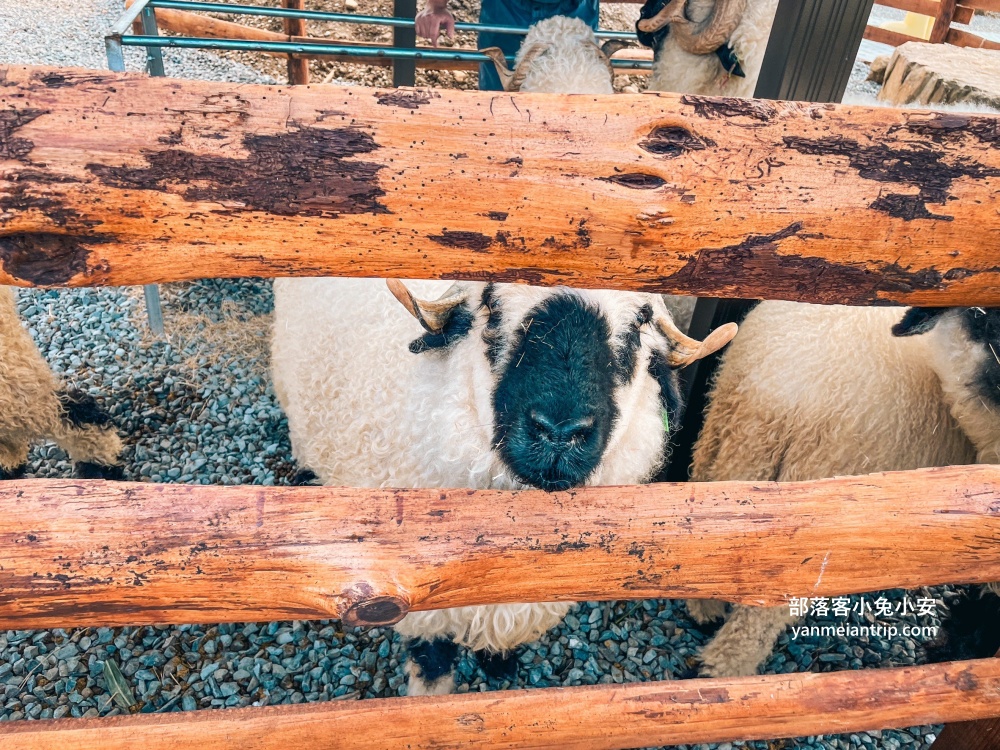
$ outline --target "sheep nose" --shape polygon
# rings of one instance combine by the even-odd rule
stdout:
[[[557,419],[545,414],[538,410],[532,410],[529,415],[532,424],[537,431],[549,441],[553,443],[571,443],[584,441],[593,429],[595,422],[595,418],[590,416],[568,419]]]

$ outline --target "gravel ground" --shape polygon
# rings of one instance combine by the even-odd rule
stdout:
[[[267,376],[266,344],[272,301],[268,281],[246,279],[171,285],[162,288],[168,341],[153,340],[145,331],[141,293],[133,289],[26,291],[20,295],[21,314],[55,371],[101,400],[117,421],[126,442],[126,475],[131,480],[215,484],[286,484],[292,471],[286,425]],[[389,696],[404,693],[401,643],[390,629],[347,629],[336,621],[0,632],[0,720],[99,715]],[[516,684],[535,687],[669,679],[689,673],[698,650],[708,637],[690,621],[680,601],[582,603],[557,630],[521,653]],[[106,67],[101,36],[119,11],[112,0],[0,0],[0,62]],[[766,673],[887,667],[923,662],[923,643],[907,638],[793,638],[786,634],[766,666]],[[927,748],[938,727],[918,727],[911,730],[768,742],[721,744],[716,748]],[[232,57],[187,52],[166,55],[170,75],[233,81],[264,81],[267,75]],[[33,449],[28,474],[35,476],[67,476],[72,468],[54,445]],[[464,653],[458,672],[459,691],[479,691],[508,686],[490,681]],[[106,675],[116,667],[124,674],[128,694],[111,694]],[[935,618],[910,615],[880,618],[880,623],[905,622],[934,625]],[[851,89],[862,92],[867,67],[857,65]],[[128,57],[129,69],[141,68],[141,53]],[[889,592],[890,600],[901,603],[902,592]]]

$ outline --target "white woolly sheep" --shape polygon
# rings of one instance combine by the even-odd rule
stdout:
[[[90,396],[66,389],[58,382],[22,324],[16,308],[14,293],[10,287],[0,287],[0,452],[0,479],[16,478],[24,474],[29,446],[33,442],[49,438],[67,452],[74,463],[76,477],[85,478],[121,478],[121,470],[117,464],[122,445],[108,416],[100,410]]]
[[[613,94],[613,71],[609,56],[626,44],[612,40],[599,47],[594,31],[582,20],[563,16],[555,16],[538,22],[529,29],[515,59],[515,68],[513,72],[508,69],[502,50],[496,47],[480,50],[493,60],[505,90],[544,93]]]
[[[585,485],[635,484],[650,480],[665,459],[668,443],[665,422],[674,423],[680,405],[675,370],[724,345],[736,333],[734,324],[718,329],[703,342],[693,341],[678,331],[658,294],[540,288],[514,284],[408,282],[415,293],[441,298],[423,302],[397,281],[345,279],[282,279],[275,282],[275,329],[272,345],[272,368],[276,391],[288,418],[294,458],[326,484],[377,487],[479,488],[556,490]],[[408,669],[410,695],[451,692],[456,644],[502,656],[557,624],[572,605],[560,603],[478,606],[408,614],[395,628],[410,640]],[[420,337],[407,311],[426,329]]]
[[[936,466],[1000,461],[1000,314],[1000,310],[976,308],[940,309],[913,308],[904,315],[896,309],[806,305],[786,302],[766,302],[753,309],[741,326],[741,335],[725,355],[713,386],[704,429],[695,447],[692,481],[753,480],[794,481]],[[703,675],[720,677],[753,674],[769,655],[777,638],[793,620],[787,607],[759,608],[736,605],[723,626],[701,653]],[[700,623],[723,616],[725,604],[714,601],[689,601],[689,611]]]
[[[777,0],[648,0],[642,11],[644,17],[637,25],[640,35],[651,34],[655,53],[653,68],[648,85],[649,90],[716,96],[753,97],[777,6]],[[733,68],[737,63],[744,76],[735,75]]]

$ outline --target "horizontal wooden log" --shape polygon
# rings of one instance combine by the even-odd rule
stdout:
[[[908,42],[913,42],[924,43],[926,40],[909,35],[875,26],[867,25],[863,37],[871,41],[896,47],[900,46]]]
[[[218,276],[339,274],[381,277],[520,280],[533,283],[837,303],[1000,304],[996,238],[1000,234],[998,117],[658,94],[608,97],[232,85],[46,68],[0,68],[0,283],[27,285],[135,284]]]
[[[950,29],[946,40],[949,44],[960,47],[966,47],[979,49],[1000,50],[1000,42],[990,40],[960,29],[955,29]]]
[[[0,549],[0,628],[32,629],[80,625],[99,626],[341,617],[352,625],[396,622],[406,611],[502,602],[672,597],[711,597],[752,604],[778,604],[792,596],[827,596],[923,585],[1000,580],[1000,467],[958,467],[798,483],[659,484],[636,487],[589,488],[566,493],[325,488],[214,487],[45,480],[10,481],[0,484]]]
[[[1000,0],[959,0],[959,5],[968,7],[976,10],[980,10],[989,12],[1000,13]]]
[[[461,748],[599,750],[834,734],[991,717],[1000,713],[1000,659],[989,659],[918,667],[597,686],[497,692],[431,697],[379,699],[110,718],[7,722],[0,724],[0,739],[5,750],[242,750],[399,750],[457,750]]]

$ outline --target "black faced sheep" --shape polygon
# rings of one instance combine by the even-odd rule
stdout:
[[[14,293],[10,287],[0,287],[0,435],[0,479],[16,478],[24,474],[29,446],[33,442],[49,438],[67,452],[74,463],[76,475],[81,478],[120,478],[121,470],[118,464],[121,442],[107,415],[100,410],[90,396],[66,389],[58,382],[22,324],[16,308]]]
[[[913,308],[904,315],[890,308],[860,308],[765,302],[753,310],[741,326],[741,336],[727,352],[715,381],[704,428],[694,451],[693,481],[754,480],[792,481],[945,465],[1000,461],[1000,309],[967,308],[935,309]],[[793,620],[788,607],[759,608],[736,605],[720,631],[702,652],[702,673],[711,677],[753,674],[770,653],[777,638]],[[702,622],[722,616],[725,611],[721,602],[689,601],[691,615]]]
[[[324,484],[377,487],[447,487],[560,490],[587,485],[636,484],[650,480],[667,456],[668,432],[680,405],[675,370],[726,344],[736,332],[732,323],[697,343],[677,330],[659,295],[503,284],[415,282],[345,279],[282,279],[275,282],[275,330],[272,345],[272,367],[276,391],[288,417],[294,455],[299,465],[315,473]],[[410,640],[409,694],[451,692],[455,643],[500,655],[538,637],[561,620],[570,606],[569,602],[466,607],[409,614],[395,627]]]

